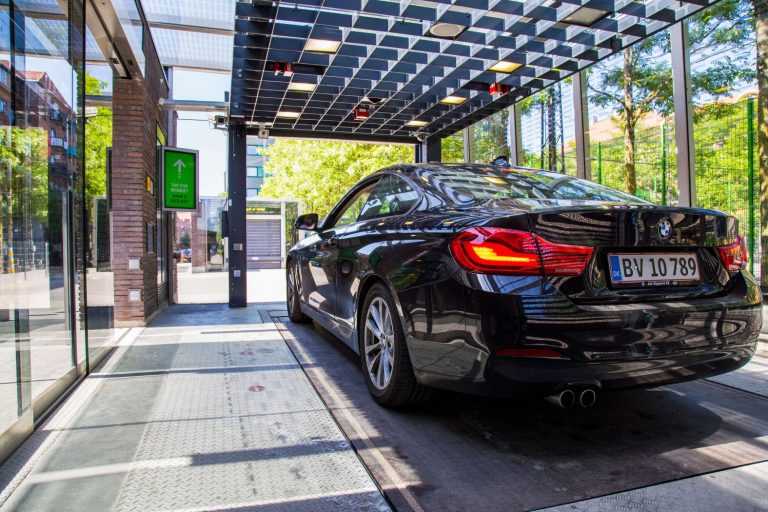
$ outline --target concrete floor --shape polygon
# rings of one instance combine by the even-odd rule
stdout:
[[[66,511],[324,511],[516,511],[552,508],[558,512],[632,510],[671,511],[768,511],[768,393],[765,386],[768,357],[766,347],[746,369],[716,379],[650,390],[605,394],[596,408],[581,412],[563,412],[543,402],[482,399],[446,393],[419,409],[395,412],[378,407],[369,397],[354,355],[338,341],[315,327],[287,323],[282,302],[264,302],[236,311],[221,305],[187,305],[170,307],[147,328],[130,330],[113,354],[0,470],[1,510]]]

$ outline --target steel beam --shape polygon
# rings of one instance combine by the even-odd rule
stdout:
[[[441,144],[442,138],[435,137],[427,139],[425,147],[426,149],[426,162],[439,162],[442,160],[441,155]]]
[[[674,118],[675,122],[675,136],[677,151],[678,186],[679,194],[678,204],[682,206],[694,206],[696,202],[695,185],[695,157],[693,133],[693,113],[691,93],[689,50],[687,27],[685,20],[672,25],[670,29],[673,84]]]
[[[246,217],[246,195],[247,187],[246,183],[247,139],[247,131],[245,125],[230,125],[229,133],[228,203],[228,215],[229,283],[229,307],[247,307],[247,240]]]
[[[269,128],[269,133],[270,137],[313,139],[325,139],[342,141],[346,140],[358,142],[392,143],[407,144],[418,144],[418,140],[414,137],[406,136],[375,135],[358,133],[338,132],[317,132],[310,130],[296,130],[288,128]],[[259,130],[257,126],[249,126],[248,131],[248,135],[257,135]]]
[[[420,163],[441,162],[441,138],[436,137],[432,137],[425,140],[416,146],[416,162]]]
[[[510,151],[509,158],[510,165],[517,166],[521,165],[523,160],[522,149],[521,122],[521,113],[517,105],[513,105],[509,107],[508,126],[508,142]]]
[[[472,142],[474,135],[474,125],[464,128],[462,132],[463,140],[463,156],[464,162],[469,163],[473,162],[472,147]]]
[[[586,78],[583,72],[579,72],[573,75],[573,99],[576,152],[576,165],[577,177],[588,180],[591,179],[591,164],[589,140],[589,125]]]

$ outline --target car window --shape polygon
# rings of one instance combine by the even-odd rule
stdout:
[[[419,198],[418,193],[404,180],[395,176],[389,175],[379,181],[373,190],[367,201],[364,205],[360,214],[359,220],[366,220],[380,217],[403,214],[407,212],[415,205]]]
[[[360,190],[352,197],[348,201],[336,218],[336,221],[333,227],[337,228],[349,225],[357,222],[358,218],[363,207],[368,200],[375,185],[375,183],[367,186]]]
[[[482,203],[489,200],[508,199],[533,199],[578,200],[617,202],[632,204],[650,204],[645,201],[629,194],[591,182],[551,172],[490,166],[485,167],[469,166],[446,166],[445,168],[424,173],[424,177],[433,188],[441,192],[454,202],[460,204]]]

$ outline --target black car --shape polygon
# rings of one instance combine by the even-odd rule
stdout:
[[[551,172],[502,166],[425,164],[395,166],[369,176],[347,193],[322,223],[315,214],[300,215],[295,227],[312,232],[289,251],[287,263],[288,310],[292,321],[315,320],[359,353],[370,392],[381,405],[398,406],[421,399],[431,387],[494,394],[536,392],[553,397],[561,406],[592,406],[599,390],[655,386],[712,376],[739,368],[752,357],[761,326],[761,295],[758,283],[746,269],[747,253],[736,219],[721,212],[699,208],[663,207],[594,183]]]

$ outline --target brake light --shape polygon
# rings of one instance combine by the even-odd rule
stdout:
[[[729,245],[717,247],[720,258],[725,268],[729,271],[737,271],[746,268],[748,261],[748,252],[745,239],[741,236],[737,236],[736,241]]]
[[[478,227],[461,231],[451,242],[451,251],[458,264],[468,270],[476,272],[515,275],[535,275],[568,276],[582,274],[591,257],[594,248],[580,246],[552,243],[534,234],[525,231],[497,228]]]

